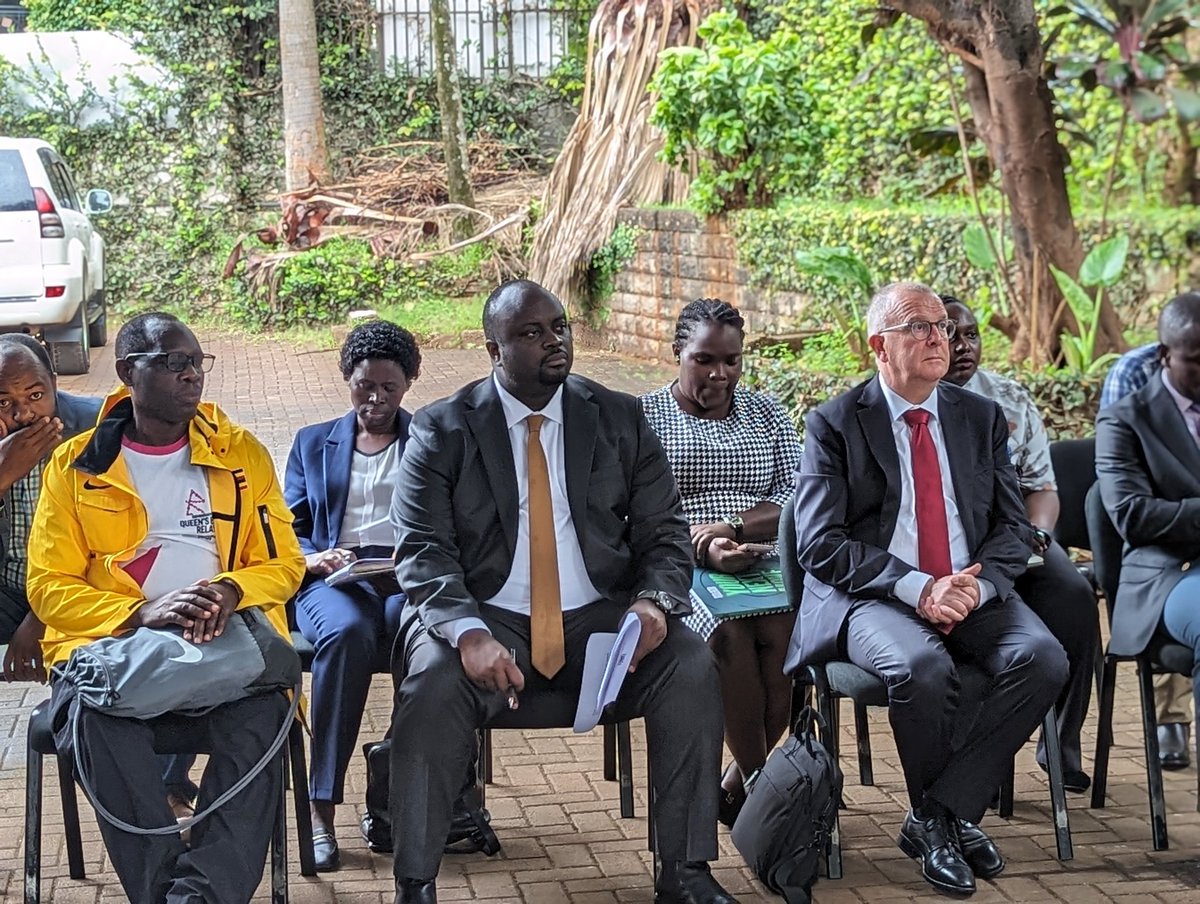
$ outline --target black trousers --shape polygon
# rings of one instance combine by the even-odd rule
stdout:
[[[1098,625],[1099,613],[1097,599],[1088,580],[1080,573],[1061,546],[1055,542],[1045,552],[1043,565],[1029,569],[1015,584],[1015,590],[1062,645],[1068,656],[1069,668],[1067,681],[1055,705],[1064,769],[1082,771],[1081,730],[1090,705],[1093,671],[1099,640]],[[1037,752],[1038,762],[1045,766],[1044,740],[1040,740]]]
[[[853,607],[847,620],[846,649],[850,661],[881,678],[888,687],[890,717],[911,803],[915,809],[934,802],[960,818],[979,823],[994,791],[1005,776],[1011,758],[1041,722],[1067,680],[1068,658],[1061,645],[1026,605],[1018,601],[994,599],[982,605],[944,637],[905,603],[869,599]],[[968,660],[993,678],[992,691],[977,712],[959,714],[960,684],[955,663]]]
[[[507,708],[505,695],[480,689],[465,676],[458,651],[417,624],[409,631],[404,657],[397,657],[390,800],[394,845],[394,870],[397,878],[432,879],[437,875],[451,819],[451,811],[475,747],[474,731]],[[716,859],[717,786],[720,768],[723,722],[716,663],[707,645],[678,619],[671,619],[666,640],[626,678],[613,709],[619,721],[644,715],[655,794],[654,812],[660,856],[666,861]],[[604,600],[564,614],[566,666],[550,681],[531,669],[529,617],[482,605],[482,617],[500,644],[513,649],[526,681],[520,705],[535,705],[538,694],[557,693],[578,697],[588,636],[596,632],[615,631],[627,606]]]
[[[200,752],[209,754],[196,805],[198,812],[245,775],[262,756],[277,733],[289,708],[284,694],[275,692],[225,704],[198,718],[171,714],[147,720],[112,717],[86,707],[80,708],[78,742],[89,782],[100,803],[119,819],[146,828],[174,824],[175,818],[167,803],[158,752]],[[192,829],[190,850],[177,834],[150,836],[122,832],[97,814],[101,835],[128,900],[137,904],[249,904],[261,880],[282,787],[282,769],[272,763],[241,792]],[[55,733],[59,750],[69,749],[69,725]],[[58,682],[53,694],[70,693],[68,686]]]
[[[5,644],[10,642],[15,632],[30,611],[30,607],[25,595],[5,587],[0,587],[0,644]]]

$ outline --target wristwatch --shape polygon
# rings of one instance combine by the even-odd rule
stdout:
[[[645,590],[636,594],[635,599],[647,599],[654,603],[654,605],[666,615],[671,615],[676,608],[676,604],[673,598],[663,591],[651,590]]]
[[[734,538],[737,543],[742,543],[744,535],[744,519],[739,515],[735,515],[725,520],[725,523],[732,527],[734,531]]]

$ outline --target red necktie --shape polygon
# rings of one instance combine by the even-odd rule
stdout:
[[[922,409],[911,409],[903,414],[905,422],[909,425],[916,514],[919,569],[937,579],[952,573],[948,528],[942,481],[936,448],[928,427],[929,412]]]

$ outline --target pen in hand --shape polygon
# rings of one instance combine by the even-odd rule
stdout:
[[[519,707],[519,702],[516,689],[510,684],[506,689],[505,693],[507,698],[507,704],[510,711],[516,711]],[[515,664],[516,661],[516,648],[509,648],[510,657]]]

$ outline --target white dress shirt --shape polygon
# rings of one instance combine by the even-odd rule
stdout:
[[[399,477],[399,442],[394,440],[383,449],[374,453],[365,453],[356,449],[353,453],[346,505],[339,532],[338,545],[345,548],[368,546],[394,547],[396,534],[389,518],[391,500]]]
[[[1170,382],[1165,368],[1160,371],[1163,384],[1179,409],[1189,433],[1194,441],[1200,446],[1200,406],[1178,392]]]
[[[530,614],[530,541],[529,537],[528,430],[526,419],[530,414],[541,414],[544,418],[540,431],[540,439],[548,466],[555,527],[561,604],[564,612],[579,608],[601,598],[588,575],[568,501],[563,430],[563,391],[561,387],[541,411],[535,412],[506,391],[492,375],[504,413],[513,457],[518,493],[518,530],[512,565],[508,578],[495,597],[480,602],[525,615]],[[488,629],[481,619],[469,617],[443,623],[436,630],[456,648],[462,634],[471,629]]]
[[[915,490],[912,463],[910,429],[903,416],[909,410],[922,409],[930,413],[929,432],[936,448],[948,528],[951,564],[956,572],[972,564],[960,513],[954,491],[939,411],[936,388],[927,399],[915,406],[893,391],[880,375],[879,383],[890,412],[892,430],[899,458],[901,481],[900,505],[895,530],[886,551],[917,569],[897,581],[894,592],[897,597],[915,608],[920,604],[922,592],[933,576],[919,570]],[[980,579],[980,604],[995,596],[995,587],[988,581]]]

